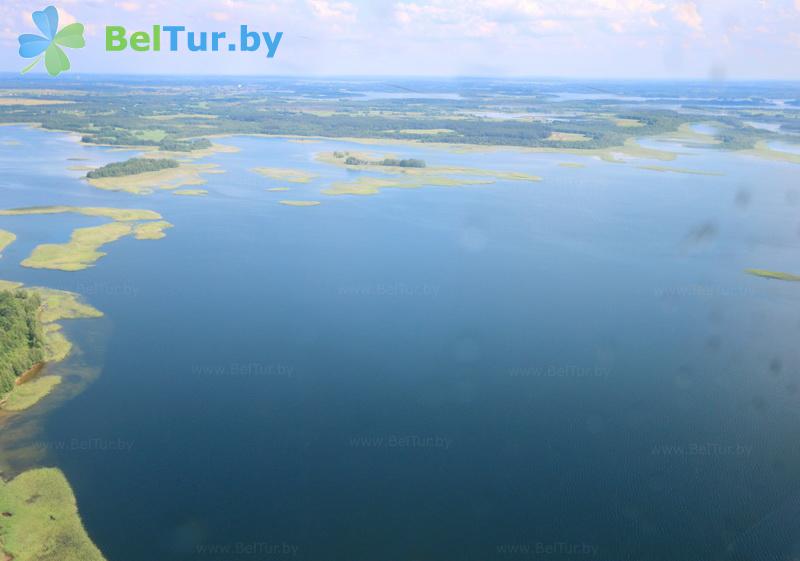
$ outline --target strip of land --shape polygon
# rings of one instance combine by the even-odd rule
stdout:
[[[321,204],[320,201],[308,200],[282,200],[278,202],[283,205],[299,207],[304,207],[317,206]]]
[[[73,213],[87,216],[102,217],[109,218],[115,221],[121,222],[147,220],[158,220],[162,218],[160,214],[151,210],[133,209],[125,209],[105,207],[80,207],[59,205],[61,206],[42,206],[0,210],[0,216],[44,215],[49,214]]]
[[[694,175],[713,176],[723,176],[724,173],[701,170],[697,170],[654,165],[648,165],[644,166],[636,166],[640,169],[665,173],[673,173]]]
[[[75,229],[68,242],[44,244],[35,247],[31,255],[20,263],[25,267],[41,269],[49,269],[74,272],[88,268],[105,255],[99,248],[132,234],[137,239],[162,239],[165,235],[164,231],[173,225],[162,219],[160,214],[150,210],[95,207],[46,206],[0,210],[0,216],[18,216],[72,213],[95,217],[111,218],[113,222],[96,226]]]
[[[208,194],[208,191],[203,189],[182,189],[173,191],[173,195],[182,196],[204,196]]]
[[[207,181],[202,174],[215,173],[221,173],[216,164],[182,164],[177,167],[172,167],[159,170],[116,177],[87,178],[87,182],[94,187],[105,190],[125,192],[138,195],[152,194],[155,190],[173,190],[182,187],[204,185]]]
[[[24,267],[44,269],[55,269],[65,271],[76,271],[85,269],[107,254],[98,250],[105,244],[113,242],[132,233],[133,229],[130,224],[121,222],[113,222],[98,226],[79,228],[73,231],[70,241],[63,244],[42,244],[36,247],[30,256],[21,263]]]
[[[16,235],[11,232],[4,230],[0,229],[0,257],[2,257],[2,251],[12,243],[16,240]]]
[[[745,272],[752,275],[775,280],[789,281],[796,282],[800,282],[800,275],[793,274],[782,272],[759,269],[746,269]]]
[[[452,187],[468,185],[489,184],[503,180],[529,182],[540,181],[541,177],[525,173],[455,166],[430,166],[421,160],[419,165],[402,165],[403,162],[415,162],[419,160],[399,159],[390,154],[381,156],[368,152],[321,152],[316,155],[316,159],[321,162],[339,166],[354,171],[374,171],[382,173],[384,177],[365,175],[346,181],[334,182],[321,192],[327,195],[374,195],[386,188],[419,188],[429,186]]]
[[[165,230],[173,227],[173,225],[166,221],[155,221],[157,222],[152,222],[137,224],[134,229],[134,235],[136,239],[143,240],[155,240],[164,238],[166,235]]]
[[[75,496],[63,473],[56,468],[42,468],[23,472],[10,481],[0,480],[0,504],[3,512],[0,518],[0,554],[6,561],[105,561],[103,556],[87,534],[80,517]]]
[[[252,168],[252,171],[259,174],[272,179],[296,183],[308,183],[316,177],[316,174],[300,170],[285,168],[262,167]]]

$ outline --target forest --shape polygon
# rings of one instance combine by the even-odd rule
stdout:
[[[0,395],[4,394],[12,389],[17,377],[42,360],[44,356],[44,337],[42,327],[37,315],[41,304],[39,296],[23,291],[2,290],[0,294]]]
[[[708,86],[682,86],[697,89],[709,100],[700,104],[696,98],[686,102],[670,98],[680,92],[664,84],[603,86],[613,92],[634,88],[633,92],[656,96],[646,104],[630,104],[611,99],[561,101],[550,92],[582,88],[578,85],[510,83],[490,97],[483,82],[462,81],[451,86],[460,88],[460,97],[453,99],[370,99],[351,94],[345,84],[329,84],[257,81],[241,84],[221,80],[189,86],[169,81],[128,86],[100,81],[89,83],[71,82],[61,93],[51,88],[40,95],[29,89],[24,97],[36,101],[57,96],[62,103],[6,105],[0,112],[4,123],[41,123],[44,128],[79,133],[83,142],[119,146],[148,146],[171,152],[188,152],[209,148],[211,135],[250,134],[309,137],[393,139],[406,141],[568,149],[600,149],[623,145],[631,137],[655,136],[678,130],[681,125],[707,120],[724,123],[715,148],[736,150],[753,148],[758,140],[792,140],[788,133],[800,129],[800,111],[789,101],[773,112],[760,109],[766,98],[757,94],[742,103],[739,89],[706,91]],[[754,118],[782,126],[782,131],[756,130],[746,124]],[[433,85],[414,82],[413,86],[425,92]],[[396,86],[387,83],[384,87],[390,90]],[[0,77],[0,87],[7,84]]]
[[[426,167],[426,163],[424,160],[411,158],[405,159],[386,158],[376,161],[372,161],[358,158],[354,156],[348,156],[345,161],[345,165],[371,165],[395,167],[416,168],[422,168]]]
[[[176,160],[163,158],[159,159],[153,158],[132,158],[122,162],[113,162],[98,168],[87,173],[87,178],[92,179],[96,179],[108,177],[118,177],[163,170],[164,169],[179,167],[179,164]]]

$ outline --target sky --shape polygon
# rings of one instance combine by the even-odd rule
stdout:
[[[320,76],[465,76],[738,80],[743,79],[800,79],[800,0],[291,0],[56,0],[62,26],[77,20],[86,26],[86,48],[68,51],[73,71],[83,73]],[[284,32],[273,59],[263,52],[189,52],[184,33],[178,52],[105,51],[105,28],[110,25],[123,25],[129,32],[151,29],[153,25],[185,25],[188,31],[223,31],[238,38],[241,23],[258,32]],[[33,9],[43,9],[48,3],[25,0],[4,0],[0,6],[0,71],[18,72],[30,61],[19,57],[17,36],[37,32],[30,16]]]

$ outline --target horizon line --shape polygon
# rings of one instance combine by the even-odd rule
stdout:
[[[452,80],[555,81],[614,82],[691,82],[722,86],[729,84],[755,82],[774,82],[800,85],[800,78],[783,78],[743,77],[720,79],[693,77],[632,77],[628,76],[606,77],[593,77],[542,75],[518,76],[488,75],[453,75],[447,76],[384,74],[273,74],[214,74],[130,73],[76,72],[67,75],[59,76],[60,80],[73,80],[86,77],[139,78],[170,78],[174,79],[199,78],[233,79],[242,78],[279,79],[346,80],[382,80],[389,79],[443,81]],[[16,77],[22,80],[34,78],[43,78],[54,80],[45,72],[31,72],[25,75],[13,70],[0,70],[0,77]]]

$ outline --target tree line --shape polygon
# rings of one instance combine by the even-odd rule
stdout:
[[[42,327],[38,317],[38,311],[42,303],[38,295],[19,290],[5,290],[0,292],[0,395],[4,394],[12,389],[18,376],[43,360],[44,356],[44,336]]]
[[[126,176],[172,168],[176,168],[180,165],[177,160],[163,158],[159,159],[151,158],[132,158],[123,162],[116,162],[108,164],[87,173],[87,178],[93,179],[98,178]]]

